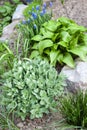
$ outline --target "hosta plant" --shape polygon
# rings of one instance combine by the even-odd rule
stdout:
[[[56,20],[51,20],[48,22],[44,23],[40,30],[40,33],[32,38],[32,44],[33,44],[32,48],[32,52],[30,58],[40,57],[47,60],[53,65],[55,66],[58,61],[61,65],[66,64],[69,66],[73,68],[75,66],[74,59],[78,57],[84,61],[87,61],[86,57],[87,51],[87,36],[86,31],[87,33],[87,28],[78,25],[73,21],[67,18],[63,17],[60,18]]]
[[[36,117],[37,118],[42,117],[44,113],[49,113],[49,111],[54,109],[56,106],[57,105],[56,102],[55,98],[58,98],[63,92],[64,78],[65,80],[64,76],[60,75],[58,75],[57,71],[51,66],[47,63],[47,62],[36,59],[32,60],[22,60],[24,61],[19,60],[18,62],[16,61],[15,60],[13,69],[5,74],[4,75],[5,81],[2,88],[2,94],[3,96],[2,101],[3,103],[6,107],[7,111],[9,111],[14,110],[17,116],[21,117],[24,120],[26,116],[28,116],[32,119]]]
[[[61,102],[60,109],[61,112],[63,116],[66,120],[68,124],[75,126],[79,126],[77,127],[82,128],[86,130],[87,128],[87,89],[84,93],[82,90],[80,90],[75,94],[73,94],[69,93],[65,96],[62,98],[60,102]]]

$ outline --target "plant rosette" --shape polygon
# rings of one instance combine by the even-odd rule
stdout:
[[[82,60],[85,61],[87,61],[87,57],[86,59],[87,53],[87,36],[86,31],[87,33],[87,28],[78,25],[73,21],[67,18],[63,17],[60,18],[56,20],[51,20],[47,22],[46,21],[40,29],[40,33],[32,38],[32,43],[33,43],[31,56],[29,57],[32,59],[36,57],[42,57],[40,58],[48,60],[51,64],[55,66],[57,62],[58,62],[63,65],[66,64],[71,67],[74,68],[75,66],[74,60],[78,57]]]

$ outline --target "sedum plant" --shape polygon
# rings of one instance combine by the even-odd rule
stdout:
[[[45,112],[46,114],[50,112],[50,110],[54,110],[57,104],[55,98],[58,98],[63,93],[64,87],[64,81],[65,77],[60,74],[59,76],[56,70],[46,62],[38,59],[33,59],[35,60],[26,60],[20,61],[22,60],[16,61],[15,60],[14,65],[12,70],[4,74],[5,82],[3,85],[2,92],[3,97],[2,98],[2,102],[6,107],[7,111],[9,111],[13,110],[16,114],[18,116],[22,118],[23,121],[28,115],[31,119],[35,118],[39,118],[42,117]]]
[[[78,126],[76,127],[84,129],[86,130],[87,128],[87,89],[84,93],[82,90],[80,90],[75,94],[67,93],[67,95],[66,95],[61,99],[60,104],[60,110],[63,116],[66,120],[69,125]]]
[[[86,31],[87,33],[87,28],[78,25],[73,21],[67,18],[63,17],[62,17],[55,20],[51,20],[48,22],[44,23],[40,30],[40,33],[32,38],[32,44],[33,44],[32,48],[32,52],[30,58],[32,59],[36,57],[42,57],[40,58],[48,60],[51,64],[55,66],[58,61],[61,65],[66,64],[69,66],[73,68],[75,65],[74,60],[78,57],[84,61],[87,61],[86,57],[87,53],[87,36]]]

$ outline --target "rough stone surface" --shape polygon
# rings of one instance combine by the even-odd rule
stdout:
[[[63,16],[67,17],[76,21],[76,23],[80,24],[78,25],[83,25],[87,27],[87,0],[63,0],[65,1],[64,4],[61,4],[61,0],[55,0],[53,3],[53,18],[55,19],[59,17]],[[46,0],[45,0],[43,1],[48,1]]]
[[[13,15],[12,20],[12,21],[17,20],[23,20],[24,19],[23,12],[24,10],[27,6],[23,4],[19,4],[21,5],[18,5]]]
[[[1,38],[0,36],[0,41],[4,41],[8,40],[10,44],[11,43],[14,43],[14,40],[18,38],[16,37],[17,35],[16,28],[15,30],[16,25],[20,22],[19,21],[15,21],[5,27],[3,30],[3,34]]]
[[[64,67],[61,72],[65,74],[67,77],[69,87],[72,87],[73,85],[73,89],[76,89],[81,88],[82,90],[86,90],[87,88],[87,62],[78,61],[77,63],[76,61],[76,67],[74,69],[70,68],[67,66]],[[70,82],[70,86],[69,84]]]

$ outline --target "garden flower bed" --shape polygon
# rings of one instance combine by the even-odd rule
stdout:
[[[0,41],[0,128],[3,130],[34,130],[40,130],[38,129],[45,130],[62,129],[66,130],[67,129],[71,130],[78,129],[87,129],[87,110],[86,106],[87,102],[87,91],[83,91],[82,89],[78,89],[79,87],[74,91],[70,92],[68,88],[73,85],[71,81],[67,81],[67,76],[62,73],[62,68],[66,65],[73,70],[77,65],[76,61],[78,57],[85,64],[87,61],[87,28],[81,25],[79,25],[73,20],[69,18],[65,17],[60,17],[54,20],[54,16],[52,12],[52,7],[54,12],[53,2],[55,6],[56,1],[52,2],[53,1],[45,1],[48,3],[43,3],[39,0],[37,0],[29,3],[23,13],[24,17],[23,16],[21,20],[17,21],[19,23],[15,27],[17,32],[16,39],[13,43],[12,49],[8,41]],[[4,10],[4,14],[1,8],[2,18],[5,19],[11,11],[12,7],[6,13],[6,9],[10,7],[6,4]],[[64,2],[66,1],[59,1],[64,8]]]

